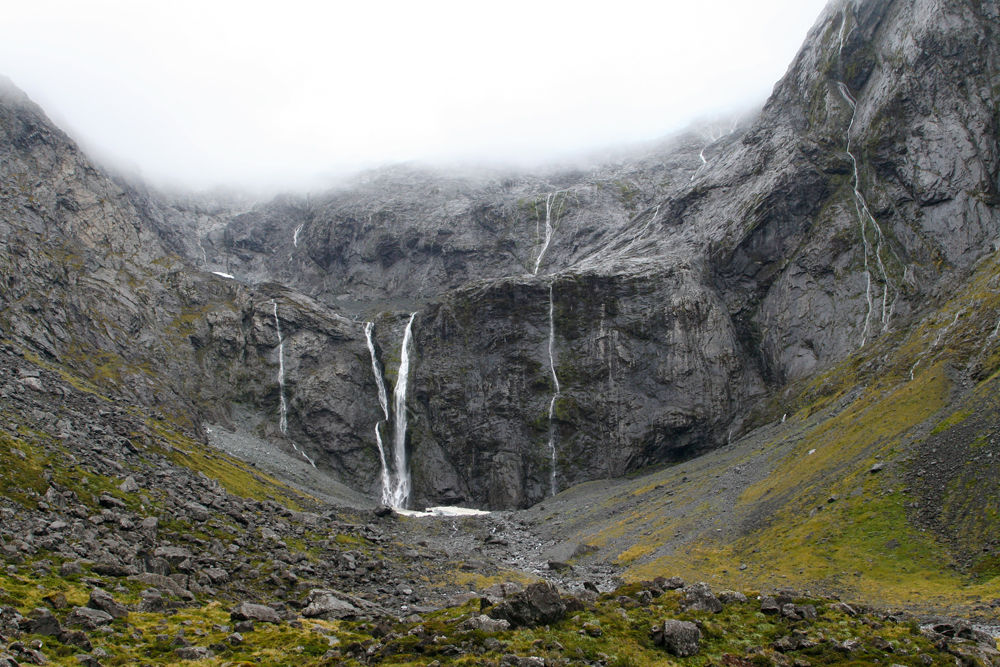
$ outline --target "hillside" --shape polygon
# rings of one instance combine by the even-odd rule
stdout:
[[[363,174],[325,192],[264,198],[238,192],[166,192],[94,163],[9,80],[0,81],[0,459],[3,500],[0,635],[9,640],[5,661],[88,665],[208,660],[215,664],[502,664],[507,665],[1000,664],[994,636],[1000,626],[1000,422],[1000,8],[981,0],[836,0],[826,8],[763,109],[742,118],[706,122],[609,163],[525,172],[398,165]],[[696,656],[670,642],[694,627],[701,639]],[[488,512],[425,516],[416,510],[445,504]]]

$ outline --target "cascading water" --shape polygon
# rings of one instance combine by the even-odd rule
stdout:
[[[275,323],[278,339],[279,373],[278,378],[280,394],[280,408],[279,429],[283,435],[287,433],[287,405],[285,395],[285,388],[283,350],[284,343],[278,315],[278,309],[276,301],[272,300],[273,310]]]
[[[279,430],[283,435],[287,434],[287,403],[285,395],[285,377],[283,355],[284,342],[282,334],[276,301],[272,300],[273,310],[275,323],[279,344],[278,348],[279,364],[279,373],[278,377],[280,398],[280,407]],[[296,444],[292,442],[293,449],[303,457],[314,468],[316,468],[315,461],[309,457],[306,453],[299,449]]]
[[[888,331],[895,306],[895,297],[890,306],[889,293],[891,283],[882,258],[885,239],[880,227],[872,215],[862,192],[858,162],[852,151],[852,131],[856,120],[858,104],[845,82],[837,81],[838,90],[851,109],[852,115],[846,134],[846,151],[853,165],[853,180],[852,187],[856,210],[860,223],[864,254],[864,273],[866,280],[866,293],[867,311],[863,328],[861,345],[865,346],[869,334],[871,318],[875,308],[871,271],[869,267],[869,256],[873,255],[884,286],[881,301],[881,319],[883,332]],[[845,39],[850,34],[846,30],[848,16],[846,5],[843,11],[838,55],[842,62]],[[874,231],[875,248],[873,250],[867,232],[869,224]]]
[[[293,246],[297,248],[299,240],[299,235],[304,226],[304,224],[297,226],[293,233]]]
[[[368,322],[365,326],[365,332],[367,345],[370,352],[372,368],[377,384],[379,402],[385,416],[385,423],[389,421],[389,410],[387,393],[382,370],[377,358],[373,338],[374,322]],[[381,503],[388,505],[392,505],[392,489],[390,472],[388,468],[384,446],[380,431],[380,427],[384,422],[380,421],[375,425],[375,432],[381,467]]]
[[[557,494],[557,462],[554,421],[554,411],[557,399],[560,397],[561,391],[554,359],[555,327],[554,322],[554,295],[553,284],[550,284],[549,316],[550,326],[548,348],[549,363],[554,385],[554,393],[551,400],[548,413],[549,425],[549,446],[551,461],[550,487],[552,496]]]
[[[537,275],[542,260],[551,241],[553,233],[552,218],[552,206],[553,198],[556,193],[550,193],[546,199],[545,235],[545,240],[534,265],[533,275]]]
[[[394,393],[394,460],[396,476],[391,492],[390,506],[404,508],[408,502],[411,489],[411,479],[406,449],[406,434],[407,424],[406,399],[410,359],[409,355],[412,336],[412,325],[417,313],[412,313],[405,330],[400,353],[400,363]]]

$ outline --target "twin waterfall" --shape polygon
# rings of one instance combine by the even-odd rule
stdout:
[[[406,432],[407,426],[406,399],[410,361],[410,350],[412,339],[412,327],[416,313],[412,313],[405,330],[400,351],[400,363],[393,395],[393,406],[394,420],[392,470],[390,468],[380,430],[382,422],[377,423],[375,431],[381,466],[381,503],[396,508],[405,508],[408,503],[411,490],[411,477],[406,449]],[[377,358],[373,338],[374,322],[367,322],[365,328],[366,341],[371,357],[372,367],[378,388],[379,400],[387,423],[389,420],[388,394],[381,365]]]

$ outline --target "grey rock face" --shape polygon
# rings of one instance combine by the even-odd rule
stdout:
[[[235,193],[161,194],[130,178],[103,174],[8,80],[0,85],[0,241],[0,327],[22,346],[96,381],[132,403],[166,406],[200,436],[202,423],[250,422],[257,435],[374,497],[380,482],[374,429],[383,419],[364,335],[364,321],[376,323],[376,349],[390,388],[397,380],[401,329],[416,310],[407,438],[417,504],[467,503],[490,508],[526,507],[569,485],[694,456],[740,434],[749,408],[785,382],[810,377],[885,333],[907,326],[915,315],[960,284],[980,257],[1000,246],[1000,129],[995,107],[1000,55],[1000,19],[993,5],[977,0],[874,0],[829,5],[759,116],[705,140],[694,131],[615,163],[534,174],[454,173],[411,167],[381,169],[314,197],[281,196],[265,202]],[[288,429],[278,428],[282,399],[277,369],[284,366]],[[11,391],[51,391],[38,377],[23,377]],[[206,274],[223,270],[237,281]]]

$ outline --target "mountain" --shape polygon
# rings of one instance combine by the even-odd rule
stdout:
[[[398,165],[362,174],[326,192],[261,199],[235,192],[170,193],[95,164],[7,79],[0,83],[0,330],[9,349],[69,385],[158,419],[154,435],[213,445],[252,461],[325,501],[357,507],[375,506],[398,483],[397,503],[417,507],[458,504],[492,510],[529,510],[561,563],[569,544],[600,547],[578,561],[621,568],[632,579],[668,570],[689,576],[740,576],[748,586],[775,586],[773,568],[830,594],[863,590],[863,582],[910,604],[902,588],[926,580],[947,591],[975,576],[978,596],[995,595],[997,504],[974,491],[995,488],[998,456],[994,443],[1000,300],[996,295],[1000,241],[1000,12],[995,3],[975,0],[839,0],[828,5],[765,106],[751,117],[703,124],[612,163],[525,172]],[[86,442],[80,407],[4,407],[10,423]],[[801,545],[831,545],[825,562],[799,567]],[[896,559],[911,575],[893,582],[874,562]],[[29,391],[19,379],[2,389],[7,402]]]
[[[691,458],[741,435],[748,410],[789,382],[812,377],[889,332],[905,330],[965,281],[998,236],[994,13],[990,4],[867,2],[829,6],[760,114],[750,122],[701,127],[619,163],[536,174],[454,172],[401,165],[372,172],[332,191],[308,197],[281,196],[240,214],[234,209],[178,215],[191,205],[124,184],[146,226],[155,232],[194,266],[229,273],[245,284],[280,283],[358,321],[352,364],[364,368],[359,321],[374,320],[377,341],[391,377],[408,314],[417,311],[408,439],[417,505],[464,501],[482,507],[525,507],[580,481],[619,476],[646,466]],[[316,379],[297,342],[313,333],[288,322],[289,434],[319,463],[359,489],[377,487],[374,429],[380,415],[373,378]],[[328,401],[333,394],[363,393],[368,400]],[[274,398],[264,408],[276,422]]]

